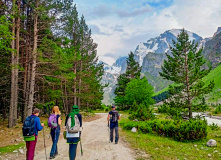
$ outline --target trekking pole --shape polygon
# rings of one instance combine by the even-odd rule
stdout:
[[[81,156],[83,156],[83,151],[82,147],[81,140],[80,138],[80,142],[81,152]]]
[[[45,152],[46,160],[47,160],[47,158],[46,148],[45,139],[44,128],[43,126],[43,131],[44,143]]]
[[[108,131],[109,137],[108,135],[109,139],[108,141],[110,142],[110,121],[108,121]]]

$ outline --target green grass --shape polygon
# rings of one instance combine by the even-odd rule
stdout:
[[[169,90],[169,86],[167,86],[167,87],[155,93],[154,96],[158,95],[164,92]]]
[[[215,102],[221,98],[221,73],[220,75],[221,71],[221,65],[220,65],[213,70],[205,77],[204,76],[203,80],[207,86],[210,82],[210,81],[214,80],[215,84],[213,91],[213,93],[212,91],[209,95],[208,93],[207,99],[208,97],[208,102]]]
[[[207,138],[207,139],[201,141],[195,142],[191,142],[187,143],[175,141],[168,138],[158,136],[150,134],[145,134],[133,133],[130,131],[122,131],[123,135],[127,138],[126,139],[130,144],[132,148],[142,150],[144,151],[151,156],[151,158],[155,160],[180,159],[180,160],[186,158],[186,159],[197,160],[204,160],[209,159],[208,154],[211,154],[211,159],[221,159],[221,154],[220,149],[221,151],[220,137],[215,138],[214,135],[218,134],[221,135],[221,131],[213,131],[214,133],[210,132]],[[212,138],[216,140],[219,146],[215,147],[207,147],[206,145],[207,141],[211,138]],[[193,145],[197,145],[196,147]]]
[[[17,150],[21,147],[24,147],[25,146],[25,142],[22,142],[16,145],[11,145],[3,147],[0,147],[0,151],[1,155],[3,153],[9,153],[15,151],[13,150]]]
[[[205,77],[204,76],[203,80],[205,83],[205,85],[207,85],[211,82],[210,81],[214,80],[215,84],[214,88],[212,92],[210,94],[206,95],[207,102],[216,102],[221,99],[221,73],[220,75],[221,71],[221,65],[220,65],[213,70]],[[157,95],[166,91],[168,91],[169,87],[167,87],[161,90],[154,94]]]

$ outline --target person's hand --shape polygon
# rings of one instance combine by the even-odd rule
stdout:
[[[109,128],[109,124],[108,122],[108,126]]]
[[[44,123],[41,123],[41,126],[44,127]]]

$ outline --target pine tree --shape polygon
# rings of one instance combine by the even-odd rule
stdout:
[[[126,77],[130,79],[140,78],[141,67],[140,67],[138,62],[135,61],[133,52],[130,52],[129,56],[128,54],[127,62]]]
[[[170,80],[176,83],[177,85],[173,90],[174,93],[178,92],[178,94],[174,95],[172,99],[176,99],[178,105],[183,107],[188,108],[189,118],[192,118],[192,100],[196,97],[211,92],[214,86],[214,82],[212,82],[207,86],[202,82],[202,78],[209,73],[211,69],[207,70],[202,68],[205,63],[202,54],[202,48],[198,49],[198,43],[195,43],[195,41],[189,41],[189,37],[186,31],[183,29],[177,38],[177,42],[173,41],[174,48],[171,46],[171,55],[166,53],[167,59],[168,60],[164,60],[164,64],[162,67],[162,72],[160,72],[160,76],[161,76],[165,79]]]
[[[40,0],[31,1],[11,0],[0,1],[0,50],[1,54],[0,61],[0,67],[1,71],[0,76],[0,114],[4,114],[4,118],[9,118],[9,128],[16,124],[17,118],[25,119],[31,112],[32,108],[36,106],[42,109],[45,107],[49,108],[53,105],[63,106],[63,109],[66,114],[70,111],[70,107],[74,104],[84,107],[88,107],[93,108],[100,107],[103,96],[103,87],[100,82],[103,74],[103,66],[97,63],[97,44],[93,42],[91,30],[89,29],[83,16],[79,21],[76,5],[73,7],[73,0]]]

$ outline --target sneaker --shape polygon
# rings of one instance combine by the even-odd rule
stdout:
[[[118,144],[118,142],[115,142],[115,144]]]

